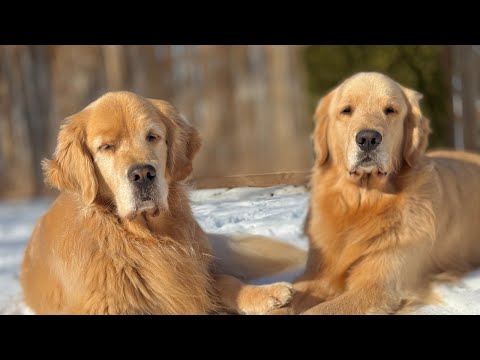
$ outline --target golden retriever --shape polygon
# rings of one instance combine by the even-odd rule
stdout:
[[[313,135],[316,157],[311,180],[312,189],[307,228],[310,248],[305,272],[294,284],[296,292],[290,309],[281,309],[273,313],[336,314],[360,314],[393,313],[419,302],[426,301],[433,279],[452,275],[457,276],[480,264],[480,155],[457,151],[438,151],[425,154],[430,131],[429,120],[422,114],[419,104],[422,95],[399,84],[383,74],[375,73],[359,73],[346,80],[320,100],[315,114],[316,126]]]
[[[61,128],[53,160],[44,160],[46,182],[62,191],[60,195],[37,224],[25,252],[21,272],[21,282],[25,302],[36,314],[198,314],[224,312],[247,314],[262,314],[288,304],[293,292],[289,283],[280,283],[258,286],[248,285],[229,275],[219,273],[214,261],[211,247],[207,237],[193,217],[183,180],[192,172],[192,158],[200,148],[200,139],[197,131],[167,102],[143,98],[130,92],[112,92],[103,96],[78,113],[68,118]],[[280,270],[288,261],[270,265],[272,271]]]

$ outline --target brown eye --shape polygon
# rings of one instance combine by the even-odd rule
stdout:
[[[387,115],[398,112],[392,107],[388,107],[384,109],[384,113]]]
[[[346,106],[346,107],[342,109],[341,114],[343,114],[348,115],[352,113],[352,109],[351,106]]]
[[[114,149],[114,146],[110,144],[104,144],[99,147],[99,150],[108,151],[110,151]]]
[[[152,143],[158,140],[160,137],[156,135],[152,134],[148,134],[146,138],[146,139],[148,142],[152,142]]]

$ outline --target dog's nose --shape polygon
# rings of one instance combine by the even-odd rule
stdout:
[[[369,151],[373,150],[382,142],[382,138],[381,134],[377,131],[373,130],[361,130],[356,136],[356,142],[360,148],[364,151]]]
[[[151,184],[154,180],[156,176],[156,172],[155,168],[151,165],[147,164],[140,164],[134,166],[129,169],[127,175],[130,181],[138,186],[146,186]]]

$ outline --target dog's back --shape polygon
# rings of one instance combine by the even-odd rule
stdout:
[[[434,199],[438,226],[437,231],[437,242],[435,246],[435,260],[440,267],[456,272],[461,272],[469,270],[471,266],[480,264],[480,235],[479,231],[480,213],[480,192],[477,191],[480,177],[480,155],[462,151],[437,150],[427,154],[433,161],[439,191],[438,196]]]
[[[235,235],[209,234],[208,235],[212,247],[217,269],[221,273],[230,275],[245,281],[253,281],[274,276],[280,278],[284,273],[286,277],[288,273],[297,271],[298,269],[303,270],[306,260],[306,252],[299,248],[290,244],[260,235],[233,234]]]

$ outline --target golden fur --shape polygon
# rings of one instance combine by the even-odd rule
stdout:
[[[220,273],[216,267],[208,238],[193,218],[187,193],[182,182],[192,171],[192,159],[201,146],[198,132],[184,120],[172,106],[165,101],[146,99],[129,92],[117,92],[106,94],[80,112],[68,118],[60,131],[54,159],[44,161],[46,181],[62,192],[37,224],[25,252],[21,273],[21,283],[26,304],[37,314],[201,314],[222,311],[251,314],[265,313],[289,303],[292,293],[290,285],[286,283],[257,286],[246,285],[234,277]],[[141,188],[130,179],[130,169],[139,164],[149,164],[157,171],[151,186]]]
[[[480,264],[480,193],[478,186],[480,175],[480,155],[457,151],[437,151],[425,154],[430,131],[428,119],[423,116],[419,106],[420,94],[404,87],[384,75],[377,73],[359,73],[344,81],[320,101],[315,115],[316,127],[313,135],[316,157],[311,182],[312,189],[307,228],[310,244],[306,271],[294,284],[296,294],[289,309],[281,309],[273,313],[347,314],[394,313],[409,304],[425,301],[428,297],[432,279],[448,274],[459,275]],[[374,129],[382,135],[383,140],[373,153],[371,161],[362,160],[363,155],[355,141],[356,134],[363,129]]]

